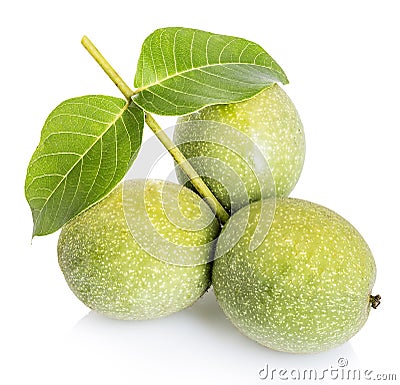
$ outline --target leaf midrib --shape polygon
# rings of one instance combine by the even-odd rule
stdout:
[[[231,63],[221,63],[209,64],[185,70],[166,77],[161,80],[151,83],[145,86],[142,86],[138,88],[133,92],[132,96],[134,96],[145,90],[154,86],[160,85],[161,83],[173,78],[177,77],[190,72],[204,69],[209,68],[216,66],[235,65],[242,65],[253,66],[263,68],[267,68],[272,72],[280,74],[286,79],[286,77],[283,72],[279,72],[274,70],[270,67],[264,66],[257,64],[253,63],[233,62]]]

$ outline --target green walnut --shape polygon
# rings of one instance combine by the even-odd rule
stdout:
[[[113,318],[124,319],[149,319],[169,315],[194,303],[209,288],[211,277],[210,257],[220,227],[211,210],[195,193],[185,187],[169,182],[149,180],[130,180],[120,185],[107,197],[65,225],[61,233],[58,245],[59,264],[69,286],[78,298],[90,308]]]
[[[287,197],[296,185],[302,170],[305,154],[305,141],[302,123],[294,105],[288,96],[279,85],[275,84],[249,100],[238,103],[209,106],[197,112],[179,118],[174,133],[174,141],[191,164],[226,210],[234,212],[251,202],[274,196]],[[178,167],[176,171],[179,182],[193,188],[182,171]]]
[[[355,228],[339,215],[324,207],[302,200],[287,198],[278,200],[270,199],[256,202],[240,210],[231,217],[218,240],[212,278],[215,294],[222,309],[237,328],[245,335],[263,345],[276,350],[297,353],[306,353],[323,351],[344,343],[360,330],[366,321],[371,307],[376,307],[379,303],[380,296],[370,296],[376,273],[375,263],[369,247]],[[260,213],[273,219],[264,221]]]

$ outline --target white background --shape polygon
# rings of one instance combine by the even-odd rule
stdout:
[[[182,2],[172,1],[36,1],[4,1],[0,7],[1,71],[1,197],[0,334],[0,384],[263,384],[257,374],[267,363],[276,368],[331,367],[342,357],[348,359],[349,366],[374,370],[375,373],[397,373],[400,379],[399,350],[399,276],[400,272],[399,231],[400,102],[399,1],[247,1],[243,2],[221,1]],[[287,73],[290,83],[285,89],[296,105],[304,123],[307,140],[307,158],[302,176],[292,195],[322,204],[338,212],[355,225],[368,242],[375,256],[378,270],[375,292],[382,295],[383,301],[378,310],[372,312],[366,325],[351,341],[332,351],[315,355],[293,355],[273,352],[244,337],[227,321],[210,292],[191,308],[166,318],[147,322],[126,322],[110,320],[91,312],[75,298],[68,288],[57,265],[56,245],[58,234],[31,240],[31,216],[23,191],[26,167],[39,138],[40,131],[46,117],[57,104],[70,97],[96,93],[120,96],[118,91],[80,45],[81,35],[87,34],[131,85],[142,41],[155,29],[164,26],[186,26],[243,37],[261,44],[279,63]],[[173,123],[171,119],[160,119],[165,127]],[[151,136],[146,128],[145,139]]]

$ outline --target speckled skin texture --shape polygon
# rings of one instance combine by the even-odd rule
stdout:
[[[177,205],[176,197],[179,190],[179,205],[183,216],[196,216],[201,200],[197,195],[188,189],[173,183],[157,181],[131,180],[118,187],[106,198],[68,223],[62,230],[58,245],[59,264],[69,286],[78,298],[90,308],[113,318],[124,319],[150,319],[168,315],[191,305],[206,291],[210,284],[211,267],[207,262],[212,251],[212,243],[205,243],[204,247],[196,249],[199,254],[196,259],[204,262],[196,266],[179,266],[162,261],[147,253],[135,240],[127,225],[125,213],[136,206],[135,197],[145,192],[150,217],[152,221],[161,227],[162,236],[174,242],[183,242],[192,235],[195,243],[202,239],[209,242],[216,238],[219,232],[219,224],[215,219],[210,222],[206,222],[202,228],[191,231],[166,222],[162,208]],[[128,195],[123,201],[123,195]],[[163,188],[162,202],[161,193]]]
[[[376,274],[375,263],[369,247],[354,227],[337,214],[321,206],[302,200],[286,198],[277,200],[275,216],[270,230],[261,245],[253,252],[249,251],[249,241],[258,220],[261,204],[273,205],[272,199],[254,203],[237,212],[229,221],[218,241],[217,250],[229,243],[240,222],[248,220],[247,228],[237,244],[227,253],[214,262],[212,281],[219,304],[228,317],[241,332],[261,344],[273,349],[287,352],[306,353],[323,351],[345,342],[358,332],[367,319],[370,308],[369,298]]]
[[[303,166],[305,154],[305,141],[302,123],[295,107],[290,99],[279,85],[275,84],[258,95],[246,101],[232,104],[211,106],[178,119],[174,134],[174,140],[196,170],[203,178],[206,183],[225,208],[234,212],[248,203],[273,196],[285,197],[290,194],[298,180]],[[178,180],[183,184],[187,182],[186,176],[177,168]],[[231,132],[227,132],[226,127],[218,126],[215,121],[229,126]],[[202,126],[194,126],[192,122],[205,121]],[[231,169],[220,171],[228,165]],[[245,186],[240,186],[240,180]]]

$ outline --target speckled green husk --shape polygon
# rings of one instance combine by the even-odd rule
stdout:
[[[78,298],[89,307],[110,317],[121,319],[149,319],[169,315],[194,303],[209,288],[211,275],[209,257],[212,250],[212,240],[216,238],[219,232],[219,225],[211,211],[197,195],[190,190],[169,182],[157,181],[131,180],[118,187],[106,198],[68,223],[62,230],[58,245],[59,264],[69,286]],[[178,266],[158,259],[144,251],[130,232],[125,217],[131,209],[136,210],[139,205],[138,198],[145,191],[148,215],[158,233],[178,246],[190,243],[198,246],[196,260],[204,262],[195,266]],[[179,213],[188,218],[196,217],[199,226],[200,207],[206,213],[203,227],[192,231],[179,227],[168,220],[164,208],[176,213],[178,209],[176,197],[179,190]]]
[[[296,108],[288,96],[279,85],[275,84],[247,101],[232,104],[211,106],[189,115],[179,118],[174,133],[174,141],[224,207],[228,212],[233,204],[233,212],[251,202],[274,196],[287,197],[296,185],[302,170],[305,154],[305,141],[303,127]],[[187,182],[187,177],[178,167],[176,171],[179,182],[183,184]],[[233,177],[228,169],[221,171],[221,167],[230,166],[232,171],[238,177]],[[231,132],[215,122],[232,127]],[[193,122],[206,121],[200,126],[194,126]],[[214,172],[218,175],[217,180],[213,177]],[[240,186],[239,180],[243,182],[245,186]],[[265,158],[265,165],[260,158]],[[189,188],[194,188],[188,183]]]
[[[230,243],[240,225],[249,216],[247,228],[237,244],[228,252],[214,262],[212,281],[219,304],[231,321],[242,333],[261,344],[273,349],[287,352],[306,353],[323,351],[345,342],[358,332],[366,321],[370,310],[370,296],[376,273],[374,259],[368,246],[362,237],[352,225],[332,211],[313,203],[301,200],[288,198],[276,200],[276,212],[270,229],[261,245],[254,251],[249,251],[249,242],[258,221],[261,204],[274,205],[272,199],[254,203],[242,209],[232,216],[218,241],[216,254]]]

